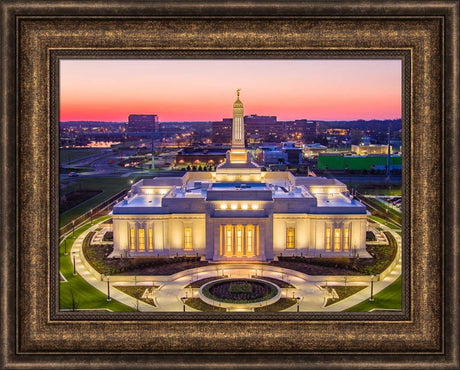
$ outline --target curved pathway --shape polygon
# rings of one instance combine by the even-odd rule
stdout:
[[[216,265],[216,270],[207,271],[194,269],[194,272],[171,281],[158,283],[153,275],[151,281],[137,283],[136,285],[148,287],[155,285],[159,285],[154,294],[156,307],[145,303],[116,289],[116,286],[134,286],[134,282],[129,279],[125,281],[110,282],[110,294],[112,298],[124,304],[139,310],[156,312],[173,311],[179,312],[183,310],[183,304],[180,297],[198,297],[198,289],[185,288],[190,282],[216,276],[219,272],[219,265]],[[299,277],[279,272],[264,270],[262,275],[291,283],[296,288],[282,289],[282,298],[302,297],[299,307],[300,312],[342,311],[364,301],[370,297],[370,287],[368,283],[349,283],[349,285],[366,285],[366,288],[351,296],[327,307],[323,307],[325,300],[330,294],[319,286],[325,284],[326,277],[317,276],[317,280],[306,280]],[[98,228],[100,224],[96,224],[80,235],[72,245],[71,253],[75,253],[76,270],[87,282],[107,295],[107,281],[101,281],[101,276],[95,276],[89,271],[84,263],[84,256],[81,250],[83,240],[88,233]],[[394,282],[401,275],[401,236],[391,229],[381,224],[381,228],[392,233],[398,243],[398,251],[397,255],[399,259],[391,273],[380,281],[374,283],[374,294],[376,294]],[[230,277],[247,278],[253,276],[257,267],[253,265],[228,269],[225,273]],[[343,281],[332,281],[328,279],[327,286],[343,285]],[[284,311],[296,311],[298,307],[294,305]],[[186,305],[186,311],[197,311]]]

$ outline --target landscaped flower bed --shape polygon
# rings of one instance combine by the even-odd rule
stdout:
[[[100,273],[112,275],[170,275],[185,270],[202,266],[206,266],[209,262],[200,261],[200,257],[190,256],[172,257],[174,258],[162,257],[155,257],[117,258],[106,258],[113,250],[113,246],[104,244],[88,244],[93,235],[90,233],[83,244],[83,251],[86,259],[94,269]]]
[[[389,241],[389,245],[368,245],[366,250],[374,258],[356,258],[340,257],[314,258],[295,256],[279,256],[277,261],[270,263],[273,265],[302,272],[311,275],[342,275],[346,276],[378,274],[384,271],[391,263],[395,257],[397,249],[397,243],[390,232],[385,231],[384,233]]]
[[[202,289],[202,293],[204,296],[213,300],[228,303],[252,303],[266,301],[276,296],[278,292],[275,286],[267,282],[249,279],[225,279],[225,280],[214,282],[207,285]]]

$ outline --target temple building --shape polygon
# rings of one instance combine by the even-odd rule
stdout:
[[[114,249],[110,257],[168,256],[199,255],[210,261],[270,261],[280,255],[297,255],[323,257],[352,256],[369,257],[366,251],[366,228],[367,218],[365,206],[351,198],[346,186],[338,180],[318,177],[297,177],[288,172],[265,172],[256,164],[251,161],[251,154],[245,149],[244,109],[237,89],[237,99],[233,106],[232,146],[226,154],[226,161],[218,166],[215,172],[188,172],[180,177],[159,177],[141,180],[133,185],[127,197],[113,208]]]

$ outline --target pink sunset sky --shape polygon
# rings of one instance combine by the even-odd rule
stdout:
[[[401,118],[401,60],[294,60],[60,60],[60,121],[82,120],[101,121],[127,121],[129,114],[158,114],[160,122],[175,121],[211,121],[232,117],[232,106],[236,96],[236,89],[240,88],[245,115],[252,114],[277,116],[279,120],[305,119],[316,120],[395,119]]]

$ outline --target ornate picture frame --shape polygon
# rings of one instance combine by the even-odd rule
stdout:
[[[61,366],[63,359],[68,367],[128,368],[221,366],[246,367],[252,366],[306,368],[330,368],[349,365],[355,368],[379,367],[384,362],[401,368],[408,363],[417,367],[458,367],[458,261],[455,252],[458,242],[458,37],[458,2],[370,2],[353,1],[342,4],[293,2],[221,3],[143,2],[126,4],[121,2],[12,2],[2,2],[2,246],[2,366],[9,368],[18,366],[41,367]],[[58,199],[57,194],[56,97],[53,93],[57,60],[62,56],[93,57],[99,55],[118,57],[123,54],[133,56],[183,57],[214,57],[220,53],[233,58],[252,55],[259,58],[275,55],[286,57],[331,56],[362,57],[366,55],[395,56],[403,60],[403,93],[404,156],[403,194],[406,204],[403,220],[404,263],[403,310],[397,314],[280,315],[229,316],[170,314],[156,317],[142,314],[97,315],[59,312],[56,302],[56,262]]]

